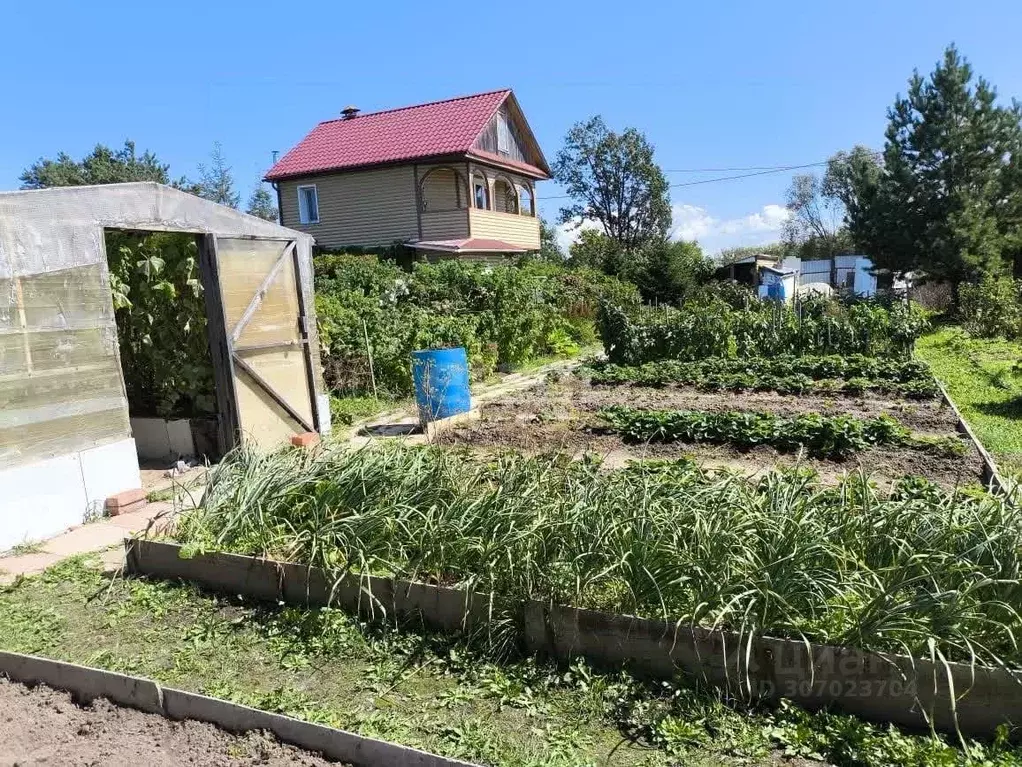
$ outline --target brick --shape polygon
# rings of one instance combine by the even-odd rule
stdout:
[[[315,432],[304,432],[306,433],[297,434],[291,437],[291,445],[298,447],[312,447],[320,442],[320,435]]]
[[[142,489],[127,490],[107,498],[105,502],[105,508],[111,516],[140,510],[146,503],[146,492]]]

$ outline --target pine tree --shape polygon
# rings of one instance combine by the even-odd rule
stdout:
[[[246,213],[268,221],[274,222],[278,222],[278,211],[270,193],[262,184],[258,184],[254,190],[249,200]]]
[[[220,143],[215,141],[208,166],[202,163],[198,166],[200,177],[196,192],[200,196],[208,200],[234,208],[238,207],[240,203],[240,193],[235,191],[232,171],[223,155]]]
[[[1022,115],[1017,105],[1006,107],[998,105],[996,91],[983,77],[973,82],[972,66],[951,45],[928,80],[914,72],[906,97],[899,97],[889,111],[882,171],[870,179],[870,173],[861,174],[855,196],[861,210],[850,212],[849,223],[855,241],[866,248],[877,266],[898,271],[921,270],[931,277],[956,284],[1005,271],[1015,251],[1014,235],[1022,212],[1022,187],[1009,181],[1018,178],[1019,149],[1022,145]]]

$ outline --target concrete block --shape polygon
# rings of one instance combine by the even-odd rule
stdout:
[[[424,427],[424,431],[429,442],[435,442],[446,432],[456,426],[471,422],[480,420],[481,416],[481,411],[477,406],[468,411],[451,416],[447,418],[437,420],[426,423]]]
[[[298,447],[312,447],[320,443],[320,435],[315,432],[304,432],[304,433],[293,435],[290,440],[291,445]]]

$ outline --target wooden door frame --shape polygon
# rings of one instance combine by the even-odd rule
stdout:
[[[240,443],[242,434],[235,379],[240,369],[256,386],[265,391],[288,416],[304,428],[319,432],[320,422],[316,393],[310,334],[300,266],[298,241],[292,238],[222,235],[211,233],[199,237],[200,272],[206,301],[208,334],[213,366],[218,412],[218,440],[221,451],[226,452]],[[308,423],[286,400],[241,357],[241,352],[269,348],[237,346],[235,339],[258,308],[258,304],[280,272],[280,261],[260,287],[244,315],[234,330],[228,327],[220,279],[218,239],[236,239],[283,243],[282,261],[291,260],[294,275],[298,312],[299,347],[303,357],[312,423]]]
[[[203,234],[198,237],[200,275],[205,300],[207,319],[207,331],[213,367],[215,396],[217,405],[218,437],[219,454],[224,455],[239,444],[241,431],[232,359],[232,350],[227,331],[227,323],[219,275],[219,267],[216,234]]]

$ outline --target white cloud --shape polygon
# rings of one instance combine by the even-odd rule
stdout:
[[[555,227],[556,237],[558,243],[565,254],[567,254],[570,246],[578,240],[582,230],[588,229],[597,230],[602,230],[601,226],[596,222],[591,220],[582,220],[579,226],[579,219],[577,218],[570,222],[559,224]]]
[[[766,244],[779,238],[784,224],[791,213],[782,205],[766,204],[758,211],[745,216],[724,219],[713,216],[706,208],[688,204],[673,205],[673,227],[671,235],[674,239],[698,240],[705,252],[712,253],[734,246]]]
[[[791,213],[781,204],[767,204],[754,213],[734,218],[719,218],[714,216],[705,208],[689,204],[675,204],[672,209],[673,222],[671,233],[671,239],[698,240],[704,251],[710,255],[723,249],[737,246],[766,244],[779,239],[784,224]],[[582,230],[587,229],[600,230],[600,225],[590,220],[583,220],[579,226],[578,219],[555,227],[557,241],[566,254],[572,243],[577,241]]]

